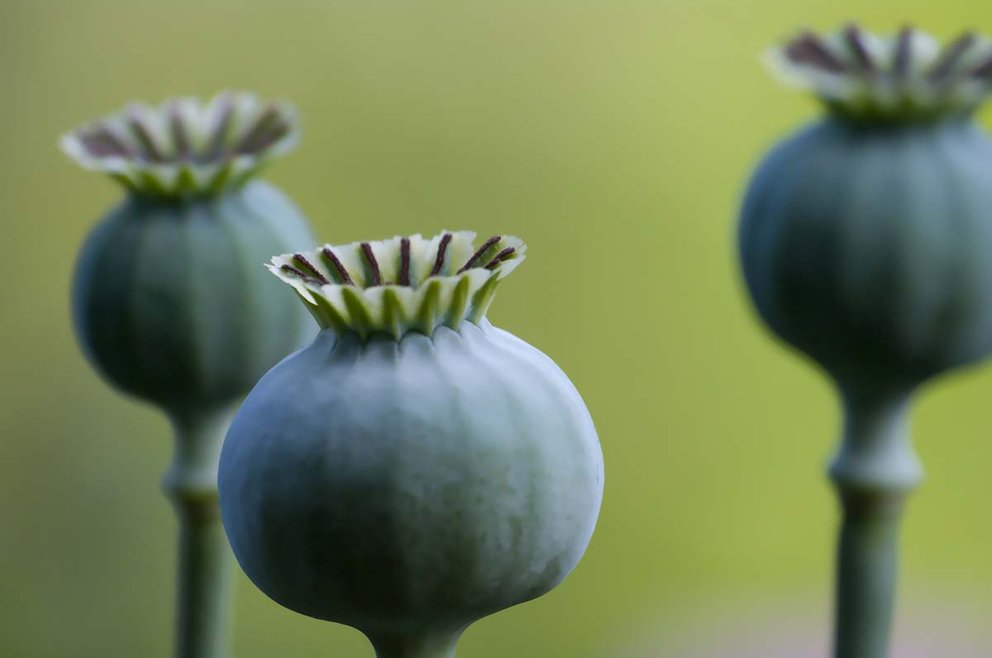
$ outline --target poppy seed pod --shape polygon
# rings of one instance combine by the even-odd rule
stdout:
[[[204,104],[189,98],[167,101],[156,109],[138,104],[62,137],[62,148],[85,168],[107,173],[126,187],[127,195],[97,226],[85,243],[76,266],[72,296],[75,329],[83,349],[98,371],[117,389],[154,403],[168,414],[176,429],[175,454],[163,484],[180,518],[180,566],[176,658],[223,658],[227,651],[230,557],[217,509],[216,472],[221,443],[233,408],[268,368],[305,342],[310,333],[307,314],[286,298],[262,266],[273,251],[300,248],[312,242],[306,220],[281,191],[254,178],[263,163],[292,147],[298,136],[294,109],[283,103],[264,103],[249,93],[225,93]]]
[[[273,258],[272,271],[296,289],[323,329],[313,344],[274,367],[250,393],[226,436],[219,476],[222,518],[237,559],[251,580],[276,602],[305,615],[355,626],[370,638],[380,658],[453,656],[455,643],[464,628],[477,619],[548,592],[575,567],[591,536],[600,506],[603,483],[602,456],[594,426],[581,398],[562,371],[540,351],[493,325],[484,317],[498,282],[523,260],[525,245],[513,237],[493,237],[474,250],[471,233],[445,233],[428,240],[418,236],[320,249]]]
[[[890,380],[893,386],[913,385],[947,369],[982,358],[992,347],[992,139],[971,119],[970,111],[984,97],[992,72],[974,69],[992,50],[986,43],[971,36],[941,52],[925,34],[909,30],[889,41],[851,30],[822,41],[807,35],[780,52],[784,68],[794,76],[804,75],[833,109],[830,115],[779,144],[759,167],[748,190],[740,221],[740,249],[745,279],[758,311],[778,335],[819,362],[837,379],[865,377]]]
[[[74,319],[79,339],[95,367],[118,388],[180,415],[209,405],[224,406],[241,398],[268,368],[307,339],[306,315],[284,298],[261,266],[275,250],[288,250],[312,243],[307,222],[293,204],[277,188],[252,178],[266,161],[292,147],[298,137],[293,109],[284,103],[262,103],[252,94],[225,93],[205,104],[186,98],[166,102],[158,108],[137,105],[64,136],[63,149],[85,167],[110,174],[127,188],[129,194],[92,232],[79,257],[73,288]]]
[[[992,347],[992,140],[971,117],[992,88],[992,42],[969,33],[943,47],[925,33],[910,28],[883,38],[851,26],[823,37],[806,32],[771,54],[771,61],[786,80],[812,90],[828,108],[827,116],[782,141],[760,164],[749,185],[740,218],[739,245],[744,278],[758,313],[778,336],[820,364],[836,382],[843,399],[846,419],[841,447],[829,470],[838,488],[845,515],[839,551],[837,658],[883,658],[886,654],[894,588],[897,527],[903,499],[919,482],[923,472],[909,442],[905,418],[912,390],[943,371],[985,358]]]

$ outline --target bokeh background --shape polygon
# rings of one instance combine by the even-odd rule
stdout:
[[[305,136],[299,150],[275,164],[266,175],[302,205],[323,241],[341,241],[461,228],[519,234],[530,242],[528,263],[503,285],[490,317],[551,355],[573,378],[597,420],[607,460],[607,491],[598,531],[579,569],[551,595],[473,625],[460,646],[464,658],[515,656],[743,656],[748,642],[762,644],[755,657],[823,656],[836,507],[821,472],[839,426],[833,393],[818,373],[768,339],[745,303],[735,265],[733,239],[736,208],[751,165],[773,141],[817,113],[815,102],[777,86],[758,62],[764,46],[801,26],[832,27],[851,16],[884,31],[910,21],[947,37],[964,27],[992,29],[992,6],[965,0],[796,1],[628,0],[0,0],[0,135],[0,346],[0,657],[165,658],[170,650],[175,529],[172,511],[157,486],[170,454],[169,427],[154,410],[118,396],[97,378],[77,350],[70,328],[67,293],[76,250],[93,223],[122,195],[112,182],[76,169],[54,145],[60,132],[134,100],[244,88],[291,99],[301,108]],[[919,655],[970,658],[992,655],[992,524],[992,370],[955,374],[924,393],[913,417],[929,480],[911,504],[905,528],[900,638],[923,638],[936,648]],[[372,656],[363,638],[352,630],[299,617],[272,604],[242,578],[238,584],[237,657]]]

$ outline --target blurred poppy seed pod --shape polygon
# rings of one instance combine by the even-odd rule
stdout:
[[[273,251],[299,248],[312,243],[307,221],[279,190],[254,178],[263,163],[294,146],[298,136],[294,109],[285,103],[261,101],[249,93],[223,93],[206,103],[188,98],[167,101],[157,108],[136,105],[63,136],[61,145],[82,167],[107,173],[125,186],[128,195],[95,228],[84,245],[75,271],[72,298],[75,331],[90,361],[115,388],[155,404],[168,414],[176,429],[175,457],[163,483],[179,514],[181,531],[176,655],[180,658],[219,658],[226,655],[230,559],[217,508],[216,475],[221,443],[235,405],[271,365],[304,343],[310,333],[307,314],[285,298],[263,265]]]
[[[829,471],[839,489],[845,516],[839,551],[836,657],[841,658],[881,658],[886,657],[895,578],[897,528],[903,499],[923,475],[908,438],[905,417],[911,392],[924,381],[949,369],[983,359],[992,347],[992,140],[971,118],[992,86],[992,44],[970,33],[943,47],[925,33],[908,28],[891,37],[876,36],[851,26],[823,37],[806,32],[772,53],[771,60],[787,80],[810,89],[824,101],[828,115],[777,145],[756,170],[746,194],[739,225],[739,247],[745,282],[759,314],[781,338],[819,363],[836,382],[844,402],[846,419],[842,445]]]
[[[305,342],[309,320],[280,293],[262,266],[273,251],[288,250],[312,243],[307,222],[290,200],[273,186],[253,178],[262,164],[292,147],[297,138],[295,112],[284,103],[263,103],[252,94],[224,92],[205,104],[189,98],[168,101],[158,109],[137,105],[64,136],[62,148],[86,168],[106,172],[125,185],[130,193],[97,227],[86,242],[78,262],[73,291],[74,318],[79,339],[95,366],[118,388],[179,414],[208,405],[227,405],[241,398],[270,366]]]
[[[461,232],[326,247],[273,258],[272,271],[296,289],[323,329],[313,344],[276,365],[253,389],[233,422],[222,453],[219,479],[222,518],[237,559],[252,581],[278,603],[303,614],[356,627],[370,638],[380,658],[449,658],[463,629],[479,618],[548,592],[575,567],[590,540],[600,507],[603,483],[602,455],[593,423],[581,398],[564,373],[540,351],[490,323],[485,316],[498,282],[523,260],[525,245],[515,237],[495,236],[473,249],[473,234]]]

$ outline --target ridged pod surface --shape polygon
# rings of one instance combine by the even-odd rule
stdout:
[[[311,331],[309,317],[262,266],[274,250],[299,248],[312,240],[305,219],[281,191],[260,180],[206,199],[160,199],[131,194],[100,223],[88,239],[79,258],[72,294],[76,330],[91,361],[116,387],[173,411],[227,404],[242,397],[272,365],[301,345]]]
[[[759,167],[749,187],[740,222],[740,248],[744,277],[758,311],[779,336],[816,360],[841,381],[864,377],[912,385],[944,370],[982,358],[992,347],[992,139],[969,118],[951,118],[935,122],[869,126],[829,117],[801,131],[776,147]]]
[[[567,376],[542,352],[489,323],[483,315],[495,281],[520,261],[524,245],[511,237],[487,242],[472,268],[456,269],[471,253],[471,233],[334,247],[274,259],[273,270],[292,283],[319,319],[333,301],[351,299],[351,315],[337,314],[312,344],[274,367],[253,389],[232,424],[222,453],[219,479],[222,517],[235,554],[250,580],[278,603],[309,616],[351,625],[366,633],[382,658],[452,656],[460,632],[476,619],[548,592],[575,567],[590,540],[599,511],[603,487],[602,453],[590,414]],[[383,288],[395,288],[396,312],[381,304]],[[340,295],[340,286],[349,286],[356,296]],[[359,328],[347,328],[355,318],[362,318]],[[361,269],[359,256],[370,253]]]

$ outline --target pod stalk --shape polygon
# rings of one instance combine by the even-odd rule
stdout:
[[[900,523],[906,498],[922,479],[922,469],[910,443],[906,417],[909,398],[908,394],[864,394],[847,390],[844,395],[845,426],[839,451],[830,468],[830,474],[837,491],[843,516],[837,552],[835,631],[834,658],[887,658],[888,654],[896,591]]]
[[[172,418],[176,435],[174,459],[163,481],[163,489],[174,505],[179,523],[179,549],[174,657],[179,658],[227,658],[230,654],[230,640],[233,561],[227,539],[221,523],[216,482],[217,466],[221,447],[233,410],[225,410],[202,414],[174,414]]]
[[[370,634],[370,638],[376,652],[376,658],[455,658],[455,650],[461,631],[455,632],[444,632],[397,635],[387,634]]]

